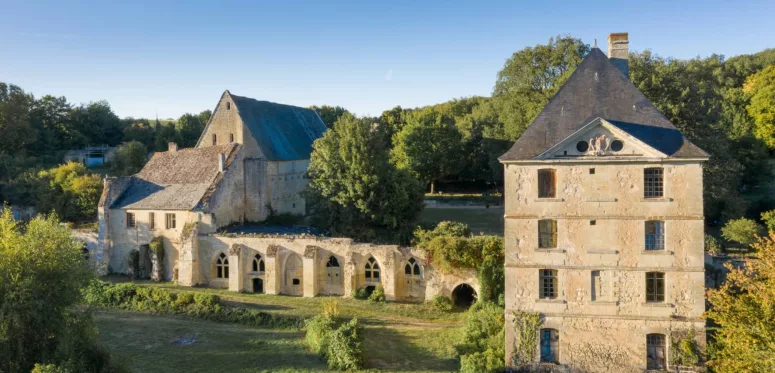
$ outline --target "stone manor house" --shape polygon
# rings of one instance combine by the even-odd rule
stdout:
[[[438,294],[452,295],[456,288],[464,297],[478,290],[473,271],[445,274],[434,271],[426,262],[425,253],[420,250],[389,245],[356,244],[350,239],[317,237],[306,235],[273,235],[259,231],[252,234],[241,234],[224,228],[242,223],[263,221],[272,213],[305,214],[305,202],[299,193],[308,184],[305,178],[313,143],[327,128],[314,110],[236,96],[225,90],[196,146],[190,149],[180,149],[170,142],[168,151],[155,153],[139,173],[130,177],[107,178],[98,208],[99,226],[94,258],[104,272],[128,273],[130,252],[138,250],[140,266],[147,274],[152,266],[163,270],[159,277],[189,286],[198,285],[240,291],[301,296],[332,295],[350,295],[362,287],[371,290],[382,284],[388,300],[422,301]],[[163,238],[164,258],[155,258],[150,252],[150,242],[157,237]]]
[[[637,372],[669,369],[670,339],[693,330],[700,344],[705,344],[704,299],[704,226],[702,187],[702,168],[709,155],[687,140],[628,79],[628,34],[621,33],[608,36],[608,57],[595,46],[508,152],[500,157],[505,175],[506,321],[506,365],[513,366],[516,311],[538,312],[543,318],[535,345],[537,360],[557,371],[602,372]]]

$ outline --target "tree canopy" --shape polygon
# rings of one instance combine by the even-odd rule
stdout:
[[[729,273],[725,282],[717,289],[709,289],[707,296],[710,306],[706,315],[720,326],[715,335],[714,347],[711,352],[709,365],[717,372],[775,372],[775,293],[775,233],[771,232],[769,236],[760,238],[753,246],[755,250],[755,260],[747,261],[744,268],[734,268],[728,264]]]
[[[108,353],[97,345],[95,330],[90,318],[75,307],[81,299],[81,291],[94,277],[93,272],[84,259],[81,243],[73,239],[70,229],[60,225],[55,215],[35,218],[23,227],[13,221],[8,208],[0,217],[0,271],[3,275],[0,284],[0,371],[12,373],[30,371],[35,363],[54,364],[74,372],[107,372],[112,370]]]
[[[423,205],[422,187],[407,171],[398,169],[389,162],[388,154],[377,132],[373,130],[368,120],[361,120],[346,112],[323,137],[315,141],[308,171],[310,181],[306,192],[313,222],[318,226],[328,229],[333,233],[364,240],[407,241]]]

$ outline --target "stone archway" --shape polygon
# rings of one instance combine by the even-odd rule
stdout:
[[[451,298],[453,303],[456,307],[461,308],[467,309],[476,302],[477,298],[477,294],[475,289],[470,285],[466,283],[463,283],[458,285],[453,289]]]
[[[303,296],[303,264],[302,259],[296,253],[292,254],[286,259],[284,271],[284,288],[286,294],[296,296]]]

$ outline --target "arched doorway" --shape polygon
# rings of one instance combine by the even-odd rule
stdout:
[[[286,260],[285,269],[285,290],[288,295],[292,295],[299,296],[303,295],[303,266],[301,258],[297,254],[293,254]]]
[[[452,300],[456,307],[468,309],[477,299],[477,295],[475,289],[468,284],[464,283],[455,287],[452,292]]]
[[[264,293],[263,282],[264,281],[260,278],[254,278],[253,277],[252,282],[253,293]]]

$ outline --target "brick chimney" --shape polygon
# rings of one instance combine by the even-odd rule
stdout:
[[[628,38],[628,33],[624,32],[625,33],[611,33],[608,37],[608,59],[629,79],[628,55],[629,53],[628,46],[629,43]]]
[[[168,151],[171,152],[177,152],[178,148],[178,145],[174,142],[169,142],[168,145]]]

